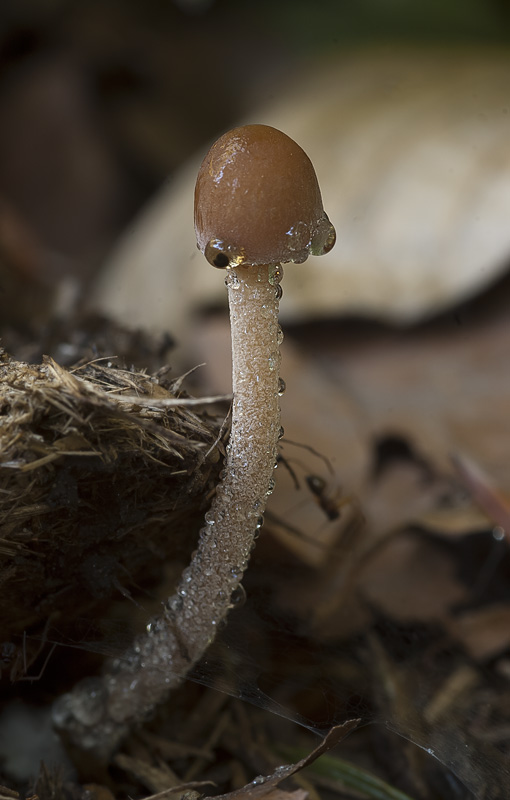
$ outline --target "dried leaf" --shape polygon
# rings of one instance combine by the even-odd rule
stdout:
[[[0,788],[0,800],[17,800],[19,797],[19,793],[16,791],[9,788],[5,786],[1,785]]]
[[[304,147],[315,164],[327,212],[338,230],[335,250],[318,262],[313,259],[303,265],[288,265],[284,286],[283,318],[292,320],[359,313],[402,322],[422,318],[479,291],[504,270],[510,248],[507,210],[510,203],[510,116],[508,105],[510,90],[510,59],[506,50],[468,49],[398,50],[394,47],[387,50],[361,50],[330,59],[306,76],[299,75],[267,106],[250,112],[250,122],[257,119],[286,131]],[[192,308],[225,302],[222,282],[196,250],[192,222],[193,187],[203,153],[157,198],[118,247],[96,287],[92,305],[127,323],[166,331],[169,321],[184,338]]]
[[[477,609],[465,613],[448,621],[448,627],[452,635],[459,640],[474,659],[478,661],[485,661],[495,657],[510,646],[510,607],[506,604],[500,603],[485,608]]]
[[[267,800],[306,800],[309,796],[308,792],[302,789],[297,789],[292,792],[287,792],[283,790],[277,788],[269,792],[266,796]]]
[[[332,728],[324,738],[320,745],[307,756],[294,764],[277,767],[271,775],[265,776],[259,776],[242,788],[226,794],[217,796],[218,800],[241,800],[246,797],[252,800],[264,796],[273,791],[279,783],[312,763],[324,753],[333,748],[358,726],[360,720],[350,720]]]
[[[391,540],[368,564],[361,577],[361,590],[364,597],[376,608],[391,618],[403,621],[430,622],[437,620],[444,620],[453,606],[466,600],[468,595],[465,589],[456,577],[456,565],[441,549],[421,538],[406,536],[400,536]]]

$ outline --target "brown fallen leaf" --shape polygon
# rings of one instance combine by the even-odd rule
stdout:
[[[266,796],[267,800],[306,800],[309,796],[308,792],[302,789],[297,789],[291,792],[287,792],[278,788],[277,788],[270,791]]]
[[[409,331],[381,331],[356,339],[344,337],[340,325],[336,336],[315,343],[315,351],[320,348],[323,363],[329,379],[330,391],[352,397],[351,424],[358,424],[363,418],[365,437],[376,436],[385,431],[396,432],[409,439],[428,461],[448,473],[452,473],[450,457],[453,452],[466,452],[504,490],[510,483],[510,466],[507,437],[501,434],[507,428],[507,412],[510,399],[510,374],[503,367],[509,356],[510,319],[506,306],[506,295],[501,294],[502,303],[475,318],[461,312],[459,318]],[[306,353],[314,355],[311,341]]]
[[[440,529],[443,517],[445,528],[463,531],[484,528],[488,523],[475,508],[451,463],[451,453],[466,452],[495,482],[503,493],[510,484],[510,464],[505,430],[510,393],[510,376],[501,367],[509,357],[510,320],[503,306],[468,323],[437,324],[410,331],[350,331],[339,323],[324,335],[313,330],[293,341],[287,336],[282,349],[282,373],[288,387],[282,399],[282,421],[285,431],[281,452],[300,473],[323,471],[325,465],[304,450],[286,444],[286,439],[311,446],[329,460],[336,474],[325,476],[334,490],[340,486],[344,494],[356,497],[363,512],[378,531],[412,521]],[[414,492],[416,507],[410,507],[409,484],[403,481],[400,499],[398,482],[375,488],[370,475],[373,442],[385,434],[395,434],[412,443],[414,449],[429,465],[443,485],[419,497],[419,475]],[[329,524],[308,491],[295,491],[294,481],[282,464],[277,472],[277,491],[273,494],[269,509],[292,524],[296,523],[326,546],[337,537],[337,525]],[[230,367],[227,319],[205,320],[194,334],[192,359],[198,355],[208,363],[203,375],[211,393],[229,391]],[[317,547],[295,543],[294,547],[311,563],[319,564],[323,557]],[[370,503],[378,501],[371,512]]]
[[[332,728],[322,741],[320,745],[307,756],[294,764],[277,767],[272,774],[265,776],[260,775],[242,788],[226,794],[216,796],[218,800],[241,800],[245,798],[256,799],[274,791],[276,786],[282,781],[290,777],[312,763],[324,753],[333,748],[358,726],[360,720],[354,718]]]
[[[477,661],[486,661],[498,655],[510,646],[510,605],[502,603],[498,603],[485,608],[476,609],[447,620],[448,629],[452,636],[463,645],[471,656]]]
[[[434,544],[422,538],[409,535],[402,535],[394,538],[370,560],[360,577],[360,590],[363,596],[373,606],[391,618],[402,621],[419,622],[429,622],[445,619],[452,607],[466,600],[468,596],[467,591],[457,578],[455,561]]]

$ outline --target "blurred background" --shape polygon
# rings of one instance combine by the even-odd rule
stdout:
[[[229,392],[229,350],[223,282],[196,250],[193,227],[193,189],[197,169],[212,139],[243,121],[268,123],[287,131],[309,154],[317,170],[326,209],[337,230],[337,245],[328,256],[285,268],[282,318],[287,333],[286,378],[305,373],[309,404],[303,403],[294,425],[299,435],[307,418],[316,418],[316,441],[335,462],[340,439],[348,458],[349,481],[356,487],[367,468],[370,437],[390,429],[419,442],[429,454],[447,464],[450,452],[465,449],[500,479],[510,479],[506,443],[499,430],[510,386],[499,365],[505,360],[510,242],[510,4],[501,0],[481,0],[411,3],[402,0],[242,2],[215,0],[72,2],[24,0],[1,4],[0,95],[0,333],[9,352],[32,362],[48,352],[65,364],[77,359],[76,331],[97,347],[101,323],[90,324],[90,314],[161,337],[161,359],[168,359],[168,344],[178,343],[170,358],[177,369],[206,361],[201,390]],[[314,415],[321,402],[331,406]],[[333,441],[327,429],[339,430]]]
[[[263,607],[270,592],[313,635],[311,648],[323,664],[331,640],[336,684],[336,660],[352,643],[357,656],[345,697],[370,695],[374,717],[439,755],[479,797],[499,797],[500,777],[509,774],[498,753],[508,751],[510,649],[508,408],[510,403],[510,277],[510,2],[503,0],[159,0],[20,0],[0,3],[0,341],[15,358],[38,362],[47,353],[68,367],[80,358],[117,355],[150,372],[170,361],[175,370],[208,362],[190,381],[196,394],[230,392],[229,336],[222,276],[197,253],[193,229],[193,189],[197,169],[211,141],[236,123],[261,122],[283,129],[307,151],[316,167],[326,209],[337,230],[337,246],[328,256],[285,268],[282,319],[285,331],[282,453],[294,471],[280,469],[265,528],[271,532],[257,547],[248,595],[264,580]],[[142,334],[125,352],[121,339],[102,339],[111,324],[148,332],[158,344],[147,346]],[[275,579],[267,568],[267,554],[280,556],[284,567]],[[306,479],[317,472],[324,488],[313,496]],[[414,649],[419,631],[426,632],[423,650]],[[359,677],[358,663],[366,663],[370,678]]]
[[[2,320],[20,323],[73,309],[78,299],[136,325],[170,329],[177,338],[191,306],[222,297],[216,278],[196,268],[190,208],[195,169],[212,139],[240,121],[259,121],[283,127],[308,151],[317,167],[327,209],[338,230],[338,246],[328,261],[322,286],[299,267],[289,287],[285,314],[300,319],[349,313],[408,321],[429,315],[486,285],[503,269],[510,244],[506,223],[510,72],[507,45],[510,35],[510,5],[504,0],[454,0],[410,4],[403,0],[242,2],[223,0],[152,0],[148,3],[47,0],[4,2],[0,12],[0,264]],[[189,158],[194,162],[187,179],[181,173]],[[122,233],[135,231],[124,247]]]

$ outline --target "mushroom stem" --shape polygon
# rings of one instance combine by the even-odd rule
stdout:
[[[123,658],[107,664],[103,678],[84,681],[54,706],[54,723],[77,745],[106,758],[132,726],[142,721],[202,656],[232,604],[242,579],[270,492],[280,430],[279,396],[281,392],[279,375],[281,331],[277,322],[282,272],[280,262],[304,262],[310,254],[327,254],[334,244],[335,232],[325,213],[315,172],[308,156],[290,137],[266,125],[249,125],[229,131],[213,144],[200,169],[195,189],[195,228],[198,246],[211,265],[227,270],[232,340],[233,403],[231,435],[223,475],[190,564],[184,571],[176,592],[165,604],[163,614],[148,626],[146,634],[138,636]]]
[[[278,312],[281,289],[279,283],[283,273],[280,265],[241,266],[227,270],[232,342],[233,399],[231,432],[222,478],[200,534],[198,546],[189,566],[183,572],[176,592],[165,604],[163,614],[147,627],[147,634],[139,635],[122,658],[108,663],[102,678],[87,680],[77,685],[71,693],[60,698],[54,709],[55,723],[76,746],[93,751],[97,757],[106,758],[116,747],[132,726],[142,721],[180,681],[201,657],[213,639],[218,626],[232,606],[259,529],[268,496],[271,492],[280,429],[279,376],[281,330],[278,324]]]
[[[222,478],[200,534],[198,549],[190,565],[183,574],[176,599],[172,597],[173,619],[182,640],[186,642],[190,662],[188,668],[201,657],[232,604],[232,595],[238,588],[263,519],[262,515],[272,487],[280,428],[279,389],[280,340],[281,336],[278,320],[281,270],[279,265],[259,265],[228,270],[226,281],[229,297],[232,343],[233,400],[231,433]]]

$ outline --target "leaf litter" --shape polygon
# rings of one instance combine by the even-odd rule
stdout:
[[[335,720],[344,697],[362,697],[363,718],[380,721],[442,761],[477,798],[504,798],[510,777],[504,754],[508,752],[508,640],[506,618],[509,607],[507,533],[508,442],[505,434],[510,388],[506,371],[501,369],[508,356],[507,279],[472,306],[461,306],[457,311],[408,332],[332,321],[293,330],[284,343],[283,361],[287,392],[282,401],[285,430],[277,491],[270,502],[271,532],[279,544],[273,553],[265,551],[262,597],[269,592],[282,624],[316,638],[315,683],[329,700],[320,719]],[[225,385],[220,357],[225,334],[216,318],[196,340],[208,361],[207,385],[217,390]],[[306,490],[306,478],[311,472],[321,474],[330,497],[353,497],[356,503],[339,506],[339,519],[331,521]],[[310,442],[334,466],[335,476],[308,452],[297,452],[288,440]],[[293,650],[292,671],[295,696],[308,673]],[[232,639],[229,643],[247,663],[247,653]],[[409,688],[396,675],[409,672]],[[268,614],[258,606],[267,629]],[[282,664],[273,674],[286,676]]]
[[[233,611],[227,627],[170,706],[150,722],[146,733],[156,738],[143,748],[134,736],[116,757],[116,795],[211,779],[219,786],[250,786],[253,774],[270,774],[266,760],[253,764],[249,746],[235,739],[239,728],[231,709],[236,697],[254,707],[243,724],[267,740],[295,737],[279,727],[292,722],[320,734],[351,717],[361,718],[363,725],[343,743],[344,757],[414,798],[426,797],[432,785],[449,797],[499,798],[508,776],[505,758],[510,708],[505,620],[508,605],[507,546],[492,534],[502,519],[492,519],[488,505],[476,507],[470,489],[449,460],[449,441],[430,440],[431,417],[388,411],[384,383],[397,380],[408,349],[392,337],[378,355],[386,358],[386,370],[371,371],[372,351],[361,347],[355,363],[343,347],[340,361],[320,342],[321,361],[312,364],[304,347],[299,355],[287,340],[285,432],[274,503],[244,582],[247,600]],[[63,685],[98,669],[89,651],[119,658],[134,626],[142,625],[173,583],[193,544],[188,531],[198,528],[220,468],[227,399],[219,413],[206,406],[189,405],[180,381],[155,368],[153,375],[87,357],[68,370],[48,357],[38,366],[18,362],[3,353],[2,526],[5,642],[17,642],[18,661],[7,665],[11,678],[43,672],[33,691],[61,692]],[[455,386],[467,385],[474,366],[467,353],[472,343],[458,338],[459,355],[424,335],[421,351],[422,384],[402,384],[393,403],[402,406],[430,380],[427,358],[465,364],[455,375]],[[490,472],[489,484],[504,505],[505,472],[487,449],[484,424],[479,441],[470,427],[467,451]],[[453,387],[444,384],[443,413],[436,395],[434,413],[439,426],[447,424]],[[157,756],[160,741],[171,745],[172,732],[190,751]],[[482,370],[487,381],[499,366],[498,348],[485,355]],[[200,376],[214,399],[224,391],[204,369]],[[182,722],[193,708],[202,709],[188,739]],[[490,423],[495,429],[505,396],[503,379]],[[226,692],[224,726],[217,705],[200,705]],[[319,476],[320,496],[310,490],[308,477]],[[89,764],[89,778],[103,785],[105,779]],[[195,752],[198,747],[213,755],[213,761]],[[290,392],[303,398],[300,404],[290,403]],[[44,666],[50,646],[59,645]],[[487,348],[491,330],[482,331]],[[177,776],[169,782],[167,764]],[[161,553],[170,566],[161,570]],[[344,441],[340,428],[351,428]]]

